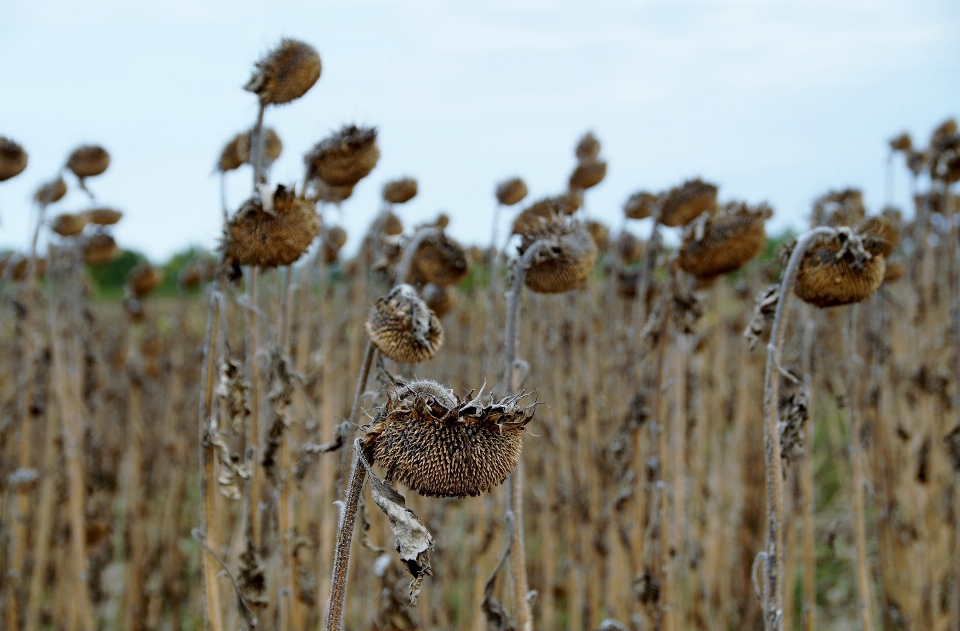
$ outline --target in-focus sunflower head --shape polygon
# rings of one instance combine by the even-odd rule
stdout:
[[[405,363],[418,363],[432,358],[441,346],[444,334],[442,326],[438,318],[418,295],[411,285],[401,284],[392,289],[387,295],[377,300],[371,311],[365,326],[371,341],[384,356],[394,361]]]
[[[587,230],[580,222],[563,218],[544,225],[540,230],[522,236],[519,252],[522,257],[531,246],[537,248],[532,261],[526,272],[524,281],[527,287],[536,293],[554,294],[569,291],[579,286],[586,280],[596,261],[598,253],[597,246]]]
[[[521,395],[507,397],[501,400],[474,398],[460,399],[449,389],[436,382],[419,380],[403,384],[387,391],[387,401],[377,412],[373,422],[365,429],[364,448],[368,460],[381,466],[387,479],[402,483],[422,495],[432,497],[458,497],[477,496],[502,483],[516,466],[521,455],[523,434],[535,411],[535,404],[525,404]]]
[[[275,105],[287,103],[302,97],[317,81],[321,74],[322,66],[320,56],[314,47],[304,42],[288,38],[284,38],[279,45],[257,62],[254,73],[243,89],[258,94],[261,103],[265,105]]]
[[[772,210],[765,204],[752,208],[743,203],[732,203],[715,215],[706,212],[686,226],[678,259],[679,267],[698,279],[705,280],[739,269],[762,251],[766,241],[764,221],[772,215]]]
[[[228,224],[224,246],[228,264],[273,267],[289,265],[298,260],[307,250],[319,231],[319,220],[314,202],[297,195],[293,189],[279,185],[272,198],[271,208],[265,208],[259,196],[248,199],[231,218]]]
[[[24,171],[28,164],[28,155],[21,145],[6,137],[0,136],[0,182],[10,179],[18,175]]]
[[[364,128],[353,125],[346,125],[336,133],[316,145],[304,158],[307,169],[307,180],[318,179],[331,186],[354,185],[371,172],[379,160],[380,152],[377,142],[377,128]]]
[[[514,177],[502,182],[496,187],[495,194],[499,203],[506,206],[511,206],[516,204],[523,200],[528,194],[528,190],[524,181],[518,177]]]
[[[407,202],[414,198],[418,192],[418,184],[416,180],[412,178],[406,177],[388,182],[384,186],[382,192],[382,196],[385,201],[391,204],[402,204]]]
[[[670,227],[685,226],[703,213],[716,210],[716,202],[718,190],[717,186],[697,178],[689,180],[665,193],[660,202],[660,213],[659,220],[661,224]]]

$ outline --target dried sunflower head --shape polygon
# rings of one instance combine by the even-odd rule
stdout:
[[[911,136],[905,132],[889,140],[889,144],[891,151],[909,152],[912,148],[912,141]]]
[[[718,187],[697,178],[688,181],[666,193],[661,201],[659,221],[662,225],[670,227],[684,226],[703,213],[715,209]]]
[[[283,147],[282,141],[274,130],[270,128],[263,128],[261,132],[263,135],[263,156],[261,162],[264,167],[268,167],[279,158],[282,153]],[[252,131],[249,131],[237,136],[235,149],[237,158],[241,164],[247,164],[251,163],[252,155]]]
[[[187,289],[192,289],[198,287],[201,283],[208,282],[215,277],[217,270],[217,262],[210,258],[203,257],[194,260],[183,268],[180,273],[178,278],[178,282],[181,287]]]
[[[538,242],[537,250],[525,276],[525,283],[529,289],[537,293],[563,293],[576,287],[585,281],[596,261],[598,250],[588,231],[578,222],[565,219],[561,219],[545,225],[541,230],[522,236],[519,252],[521,256]]]
[[[573,214],[582,205],[582,197],[577,192],[570,192],[561,195],[543,198],[535,202],[518,214],[513,223],[512,234],[520,235],[529,234],[539,231],[546,225],[556,220],[560,217]]]
[[[630,196],[623,205],[623,208],[626,218],[640,220],[652,216],[656,204],[659,198],[657,195],[646,191],[640,191]]]
[[[50,182],[40,187],[36,192],[34,196],[35,201],[42,204],[47,204],[54,203],[62,199],[67,194],[67,185],[61,176],[55,181]]]
[[[354,185],[371,172],[379,160],[380,152],[377,142],[377,128],[363,128],[348,124],[335,134],[317,144],[304,158],[307,169],[307,180],[318,179],[331,186]]]
[[[161,272],[147,263],[141,263],[132,269],[128,275],[126,281],[126,286],[134,296],[138,299],[142,298],[154,290],[161,284],[163,277]]]
[[[378,411],[364,438],[364,451],[370,461],[383,467],[387,479],[402,483],[422,495],[433,497],[457,497],[476,496],[502,483],[519,462],[524,429],[534,414],[536,404],[524,405],[522,394],[498,400],[476,398],[465,401],[437,382],[422,380],[403,384],[387,391],[387,401]]]
[[[615,247],[616,253],[624,263],[629,264],[639,261],[645,254],[645,243],[633,234],[625,230],[619,234]]]
[[[110,155],[103,147],[94,145],[83,145],[74,150],[69,157],[67,163],[67,167],[80,179],[99,175],[106,171],[110,163]]]
[[[5,137],[0,137],[0,182],[10,179],[24,171],[28,163],[28,155],[21,145],[10,139]]]
[[[868,218],[860,223],[856,230],[862,239],[864,249],[872,255],[879,255],[887,259],[898,245],[900,236],[898,227],[893,221],[881,215]]]
[[[753,209],[742,203],[733,203],[716,215],[705,213],[685,228],[678,261],[681,268],[698,279],[709,279],[738,269],[760,253],[766,241],[764,221],[772,215],[772,211],[765,203]]]
[[[407,202],[414,198],[418,192],[418,184],[416,180],[412,178],[407,177],[385,183],[382,192],[383,199],[390,204],[402,204]]]
[[[605,252],[609,244],[609,237],[610,231],[609,227],[598,221],[592,220],[588,220],[583,224],[597,247],[598,251]]]
[[[241,139],[245,134],[236,134],[230,141],[228,141],[222,150],[217,165],[217,170],[223,173],[237,169],[244,164],[244,160],[239,156],[238,145]]]
[[[313,201],[298,197],[293,190],[279,184],[273,196],[271,209],[265,208],[258,196],[248,199],[229,221],[224,247],[228,264],[274,267],[292,264],[303,255],[319,232],[319,221]]]
[[[261,104],[272,105],[288,103],[301,97],[313,86],[320,77],[322,68],[320,56],[314,47],[302,41],[284,38],[277,47],[256,63],[256,70],[243,89],[258,94]]]
[[[322,256],[325,263],[329,264],[334,263],[337,259],[340,251],[347,240],[347,233],[342,227],[336,226],[332,226],[324,231],[323,235],[322,250]]]
[[[588,132],[579,140],[575,150],[575,155],[578,160],[582,161],[589,160],[593,160],[598,157],[601,150],[601,143],[592,132]]]
[[[571,189],[578,190],[585,190],[593,187],[602,182],[605,177],[607,169],[607,164],[604,160],[594,159],[581,160],[569,178],[569,185]]]
[[[387,210],[383,215],[382,219],[381,228],[383,234],[390,236],[395,236],[403,233],[403,226],[402,222],[397,215]]]
[[[392,289],[387,296],[380,298],[374,306],[365,325],[366,330],[372,342],[383,355],[392,360],[405,363],[418,363],[432,358],[442,344],[444,333],[440,321],[410,285],[402,284]]]
[[[428,235],[421,241],[413,257],[413,267],[417,274],[427,282],[445,286],[455,284],[462,280],[467,273],[469,268],[465,250],[462,245],[441,230]]]
[[[495,194],[498,201],[501,205],[511,206],[520,202],[526,197],[528,190],[524,181],[518,177],[514,177],[502,182],[496,187]]]
[[[435,313],[438,318],[442,318],[453,309],[456,303],[455,297],[453,289],[432,283],[428,283],[423,288],[422,293],[422,297],[427,306]]]
[[[88,265],[101,265],[109,262],[115,259],[119,254],[119,248],[113,237],[107,234],[101,233],[95,233],[90,235],[84,240],[82,248],[83,262]]]
[[[845,305],[863,301],[875,292],[883,281],[886,268],[884,256],[871,254],[865,247],[862,236],[850,228],[839,228],[835,236],[820,238],[810,246],[802,259],[794,287],[794,293],[804,301],[821,308]],[[786,260],[796,243],[790,243],[782,253],[781,260]]]
[[[866,214],[862,192],[858,189],[849,188],[836,191],[831,191],[817,199],[814,203],[812,219],[812,226],[826,226],[835,227],[846,226],[851,227],[856,225],[864,219]]]
[[[113,225],[119,222],[123,215],[121,211],[105,207],[91,209],[85,212],[87,219],[90,224],[102,226]]]
[[[50,226],[52,231],[61,236],[67,237],[79,235],[89,222],[88,216],[84,213],[77,214],[69,213],[62,213],[53,219]]]

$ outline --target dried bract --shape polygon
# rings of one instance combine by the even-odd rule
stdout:
[[[680,186],[672,189],[663,196],[660,204],[659,223],[669,227],[675,227],[685,225],[703,213],[714,209],[718,191],[717,186],[703,181],[698,178],[686,182]]]
[[[499,184],[496,188],[495,194],[499,203],[507,206],[511,206],[520,202],[527,196],[528,192],[527,186],[522,179],[516,177],[507,180]]]
[[[476,496],[502,483],[520,460],[524,428],[534,414],[536,404],[524,405],[522,395],[512,396],[496,401],[491,397],[484,402],[480,396],[463,401],[450,390],[435,382],[423,380],[407,383],[387,392],[387,402],[378,411],[364,438],[365,450],[369,459],[382,467],[388,479],[400,482],[422,495],[436,497],[457,497]]]
[[[410,285],[402,284],[391,290],[388,295],[379,299],[374,306],[365,325],[366,330],[372,342],[383,355],[392,360],[405,363],[418,363],[432,358],[442,344],[444,334],[442,326],[438,318]]]
[[[716,216],[706,212],[686,227],[679,255],[679,264],[682,269],[699,279],[712,278],[738,269],[761,252],[766,241],[764,221],[772,215],[772,210],[764,204],[752,209],[745,204],[731,204]]]
[[[320,56],[314,47],[302,41],[286,38],[280,42],[278,47],[271,51],[262,59],[256,63],[256,71],[243,89],[258,94],[261,104],[272,105],[288,103],[301,97],[313,86],[320,77],[322,68]]]
[[[110,155],[103,147],[94,145],[85,145],[79,147],[72,152],[67,162],[67,167],[80,179],[99,175],[106,171],[110,163]]]
[[[332,136],[318,143],[304,158],[307,169],[307,180],[318,179],[331,186],[354,185],[371,172],[379,160],[380,152],[377,142],[377,130],[373,128],[361,128],[354,125],[348,125]]]
[[[225,243],[226,259],[229,264],[275,267],[292,264],[303,255],[319,232],[319,219],[313,202],[297,196],[293,190],[279,185],[274,193],[272,208],[266,209],[258,197],[248,199],[229,221]]]
[[[412,178],[402,178],[397,180],[391,181],[385,184],[382,191],[383,199],[387,202],[393,204],[402,204],[407,202],[414,198],[418,192],[418,184],[416,180]]]
[[[598,250],[588,231],[576,221],[558,220],[545,225],[542,229],[523,236],[519,250],[521,257],[529,247],[537,247],[532,263],[525,273],[525,283],[529,289],[537,293],[562,293],[577,287],[586,280],[596,261]]]
[[[0,137],[0,182],[13,178],[23,172],[27,166],[28,162],[28,155],[21,145],[6,137]]]

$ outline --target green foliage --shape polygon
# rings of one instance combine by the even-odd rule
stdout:
[[[95,286],[99,297],[113,298],[122,296],[124,283],[129,272],[137,265],[147,259],[141,254],[131,250],[123,250],[113,261],[100,265],[87,265],[87,271]]]
[[[156,292],[159,295],[173,295],[177,294],[179,290],[178,281],[181,271],[189,264],[199,259],[210,258],[215,257],[212,253],[205,249],[198,246],[191,246],[173,255],[161,268],[164,276],[163,282]],[[199,288],[193,291],[199,292]]]

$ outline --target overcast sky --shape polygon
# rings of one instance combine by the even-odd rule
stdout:
[[[771,229],[801,225],[813,198],[831,188],[861,186],[871,211],[885,204],[886,139],[905,129],[925,144],[932,128],[960,109],[960,1],[787,2],[494,1],[116,1],[112,2],[0,0],[0,133],[22,143],[31,156],[25,173],[0,185],[0,248],[21,247],[28,241],[31,191],[57,171],[74,145],[102,143],[114,157],[109,172],[89,182],[101,202],[125,210],[117,240],[158,260],[190,244],[212,247],[219,233],[219,183],[211,170],[225,141],[254,122],[257,99],[241,89],[255,61],[284,35],[306,40],[319,50],[324,68],[318,84],[301,100],[267,111],[267,124],[277,130],[286,147],[272,174],[276,182],[290,182],[302,177],[302,154],[340,124],[352,122],[378,126],[382,159],[335,220],[347,228],[352,246],[378,209],[382,182],[405,174],[418,178],[421,193],[398,213],[409,225],[448,211],[453,235],[468,243],[488,240],[496,182],[510,175],[522,175],[534,197],[561,192],[574,165],[573,146],[588,128],[602,140],[608,178],[586,196],[588,214],[619,227],[623,199],[640,188],[659,190],[698,175],[720,184],[721,199],[767,200],[776,210]],[[247,167],[230,175],[230,205],[237,206],[250,189]],[[87,199],[75,189],[51,212],[81,210]],[[909,182],[901,165],[897,170],[895,202],[906,206]]]

